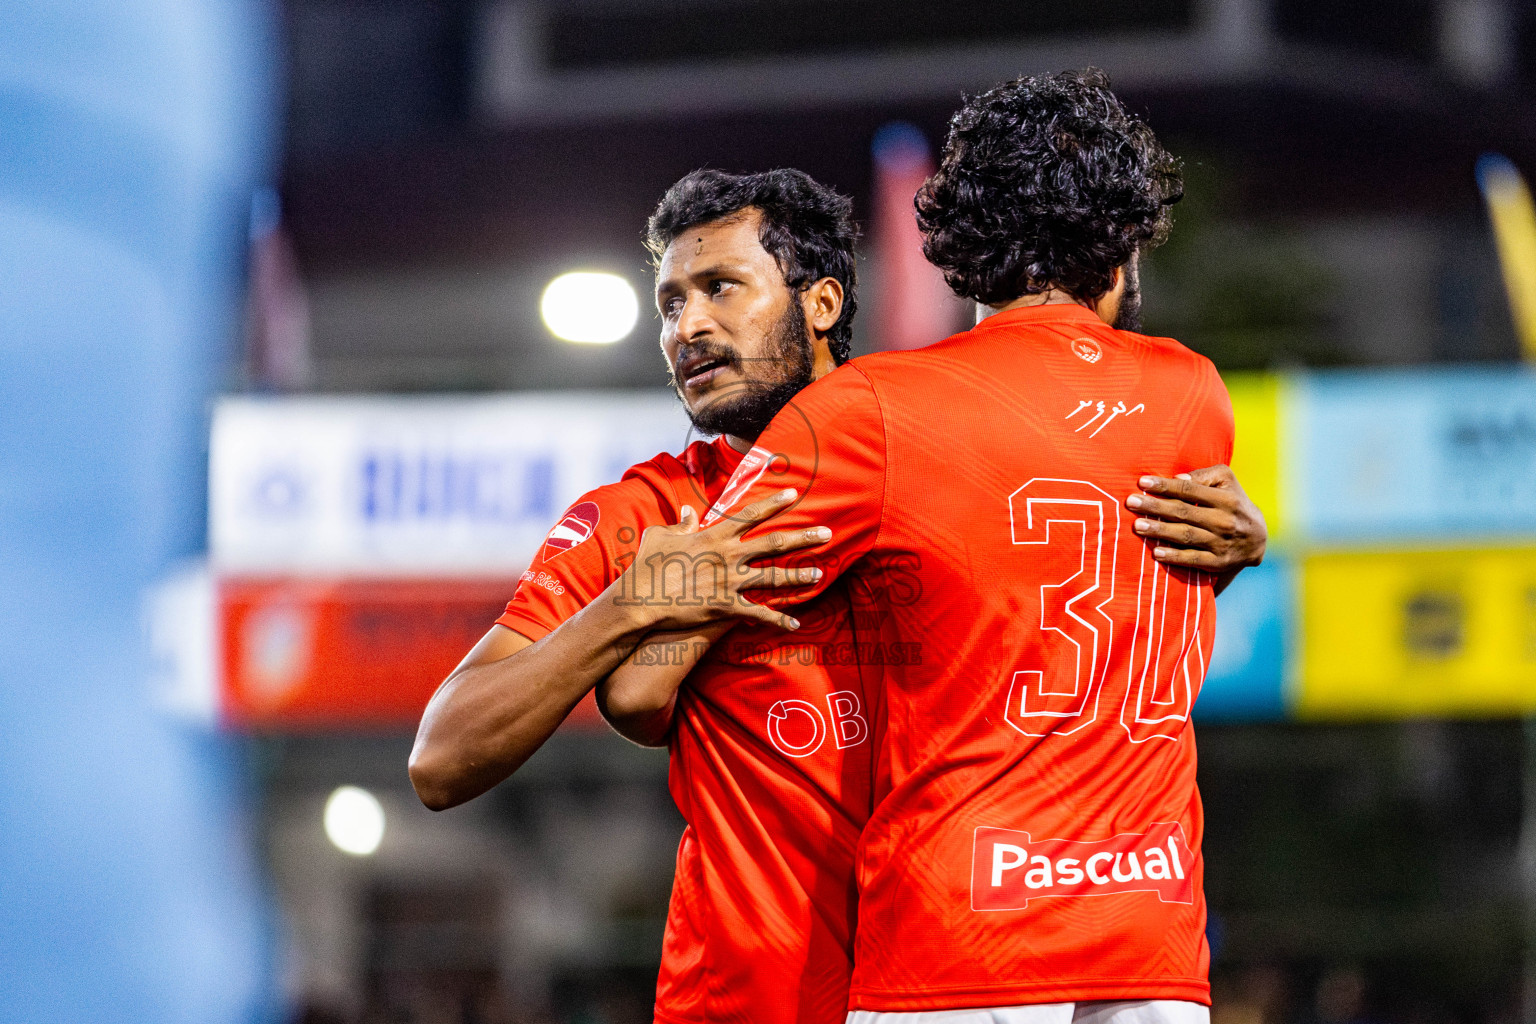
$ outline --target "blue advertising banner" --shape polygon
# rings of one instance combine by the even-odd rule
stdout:
[[[1298,537],[1329,544],[1364,541],[1487,538],[1536,534],[1536,375],[1521,369],[1456,369],[1403,372],[1335,372],[1294,377],[1286,438],[1282,441],[1282,487],[1288,490]]]
[[[1284,718],[1287,710],[1284,685],[1286,658],[1291,641],[1294,576],[1292,567],[1285,559],[1271,555],[1262,565],[1243,571],[1218,598],[1217,635],[1208,673],[1195,708],[1198,723],[1276,720]]]

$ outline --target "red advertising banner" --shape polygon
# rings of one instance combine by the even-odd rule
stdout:
[[[306,730],[370,728],[413,729],[435,689],[500,615],[516,585],[516,579],[318,579],[287,577],[233,577],[218,581],[222,670],[221,717],[228,726],[245,729]],[[566,724],[591,727],[602,723],[590,694],[574,711]]]

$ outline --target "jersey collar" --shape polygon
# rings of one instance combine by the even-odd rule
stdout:
[[[1077,303],[1051,303],[1039,305],[1021,307],[992,314],[976,325],[976,330],[1030,323],[1081,322],[1106,326],[1095,312]]]

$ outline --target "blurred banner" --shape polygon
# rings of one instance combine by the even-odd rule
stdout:
[[[241,728],[298,730],[375,728],[414,729],[432,693],[499,616],[518,583],[516,577],[485,579],[331,579],[239,577],[223,581],[219,586],[220,648],[217,668],[223,679],[221,713],[226,724]],[[567,721],[574,726],[601,724],[593,698],[589,695]]]
[[[201,672],[208,695],[179,701],[241,728],[408,727],[436,686],[494,619],[536,547],[570,501],[660,451],[679,451],[690,438],[686,419],[671,395],[574,393],[461,398],[225,399],[214,414],[211,489],[214,584],[205,589],[218,640]],[[1265,565],[1243,573],[1220,598],[1217,642],[1197,713],[1204,720],[1518,714],[1536,708],[1536,374],[1514,369],[1233,375],[1227,380],[1237,422],[1236,472],[1269,521],[1273,543]],[[574,721],[597,722],[589,706]]]
[[[517,576],[560,513],[584,491],[618,479],[627,468],[665,451],[680,451],[691,439],[689,422],[675,396],[659,390],[653,395],[602,392],[449,398],[230,398],[218,404],[213,422],[210,489],[211,558],[218,572]]]
[[[1407,372],[1340,372],[1299,376],[1287,385],[1288,399],[1280,420],[1286,464],[1281,470],[1290,527],[1301,540],[1329,543],[1377,543],[1385,539],[1442,543],[1449,538],[1536,537],[1536,374],[1520,370],[1447,369]]]
[[[1334,553],[1307,556],[1302,568],[1298,713],[1307,718],[1526,715],[1536,710],[1536,544],[1528,547]]]
[[[674,395],[575,393],[452,398],[230,398],[219,403],[214,415],[210,471],[211,559],[217,582],[204,593],[218,637],[217,649],[185,662],[182,682],[169,684],[181,707],[198,708],[230,726],[262,729],[413,728],[434,689],[492,624],[516,588],[520,574],[562,510],[587,490],[618,479],[630,466],[690,443],[689,423]],[[571,719],[575,725],[599,722],[590,698]]]
[[[1515,715],[1536,710],[1536,374],[1521,369],[1439,369],[1416,371],[1341,371],[1291,375],[1234,375],[1228,379],[1238,429],[1234,469],[1271,524],[1272,546],[1265,567],[1243,573],[1222,598],[1211,675],[1197,709],[1209,718],[1289,714],[1311,719]]]

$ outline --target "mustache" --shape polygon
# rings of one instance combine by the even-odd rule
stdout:
[[[678,349],[675,360],[669,363],[669,373],[676,385],[678,368],[692,360],[703,359],[719,360],[729,367],[740,370],[742,362],[741,356],[734,348],[715,341],[705,340]]]

